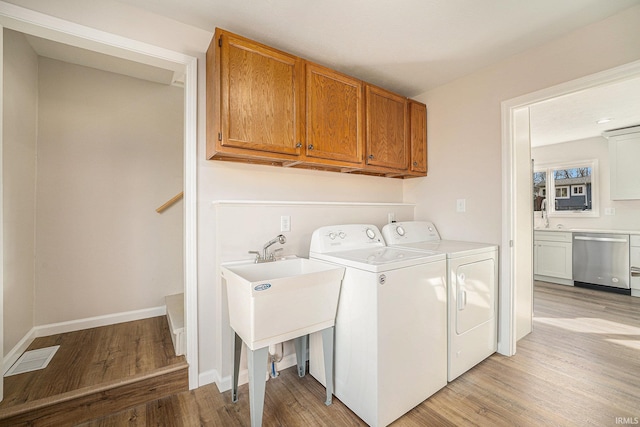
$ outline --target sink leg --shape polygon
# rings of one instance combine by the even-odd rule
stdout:
[[[294,339],[295,348],[297,363],[298,374],[301,378],[305,376],[306,370],[306,355],[307,339],[308,335],[304,335]]]
[[[242,345],[242,340],[234,331],[233,361],[232,387],[232,402],[235,403],[238,401],[238,383],[239,369],[241,353]]]
[[[331,405],[332,401],[333,388],[334,384],[333,366],[334,360],[334,326],[320,331],[322,332],[323,352],[325,369],[326,397],[325,405]]]
[[[248,357],[249,381],[251,427],[261,427],[262,421],[264,404],[268,351],[268,346],[257,350],[248,350]]]

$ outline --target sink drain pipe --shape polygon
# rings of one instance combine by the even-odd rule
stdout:
[[[280,375],[278,371],[277,373],[276,363],[278,363],[282,360],[284,351],[283,344],[284,343],[280,343],[280,354],[278,354],[276,348],[277,344],[269,345],[269,360],[271,364],[270,367],[270,375],[273,379]]]

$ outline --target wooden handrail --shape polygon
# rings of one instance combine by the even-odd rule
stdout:
[[[161,206],[156,209],[156,213],[161,213],[177,202],[183,198],[184,194],[185,193],[181,192],[169,200]]]

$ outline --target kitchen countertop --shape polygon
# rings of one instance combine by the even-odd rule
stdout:
[[[581,232],[596,233],[619,234],[629,234],[640,235],[640,230],[624,230],[602,229],[591,229],[569,228],[544,228],[536,227],[533,231],[540,231],[563,232]]]

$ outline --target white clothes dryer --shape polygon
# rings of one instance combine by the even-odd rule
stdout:
[[[335,327],[334,391],[337,397],[370,426],[386,426],[419,404],[446,385],[447,346],[446,341],[446,258],[444,254],[423,252],[386,247],[378,227],[366,224],[354,224],[322,227],[312,234],[309,258],[346,267],[339,298]],[[322,341],[312,334],[310,338],[309,373],[324,385]]]
[[[412,221],[391,223],[384,226],[381,232],[388,246],[417,250],[433,251],[445,253],[447,258],[448,318],[448,382],[453,380],[492,354],[497,350],[497,303],[498,281],[498,246],[492,244],[458,241],[442,240],[434,225],[429,222]]]

